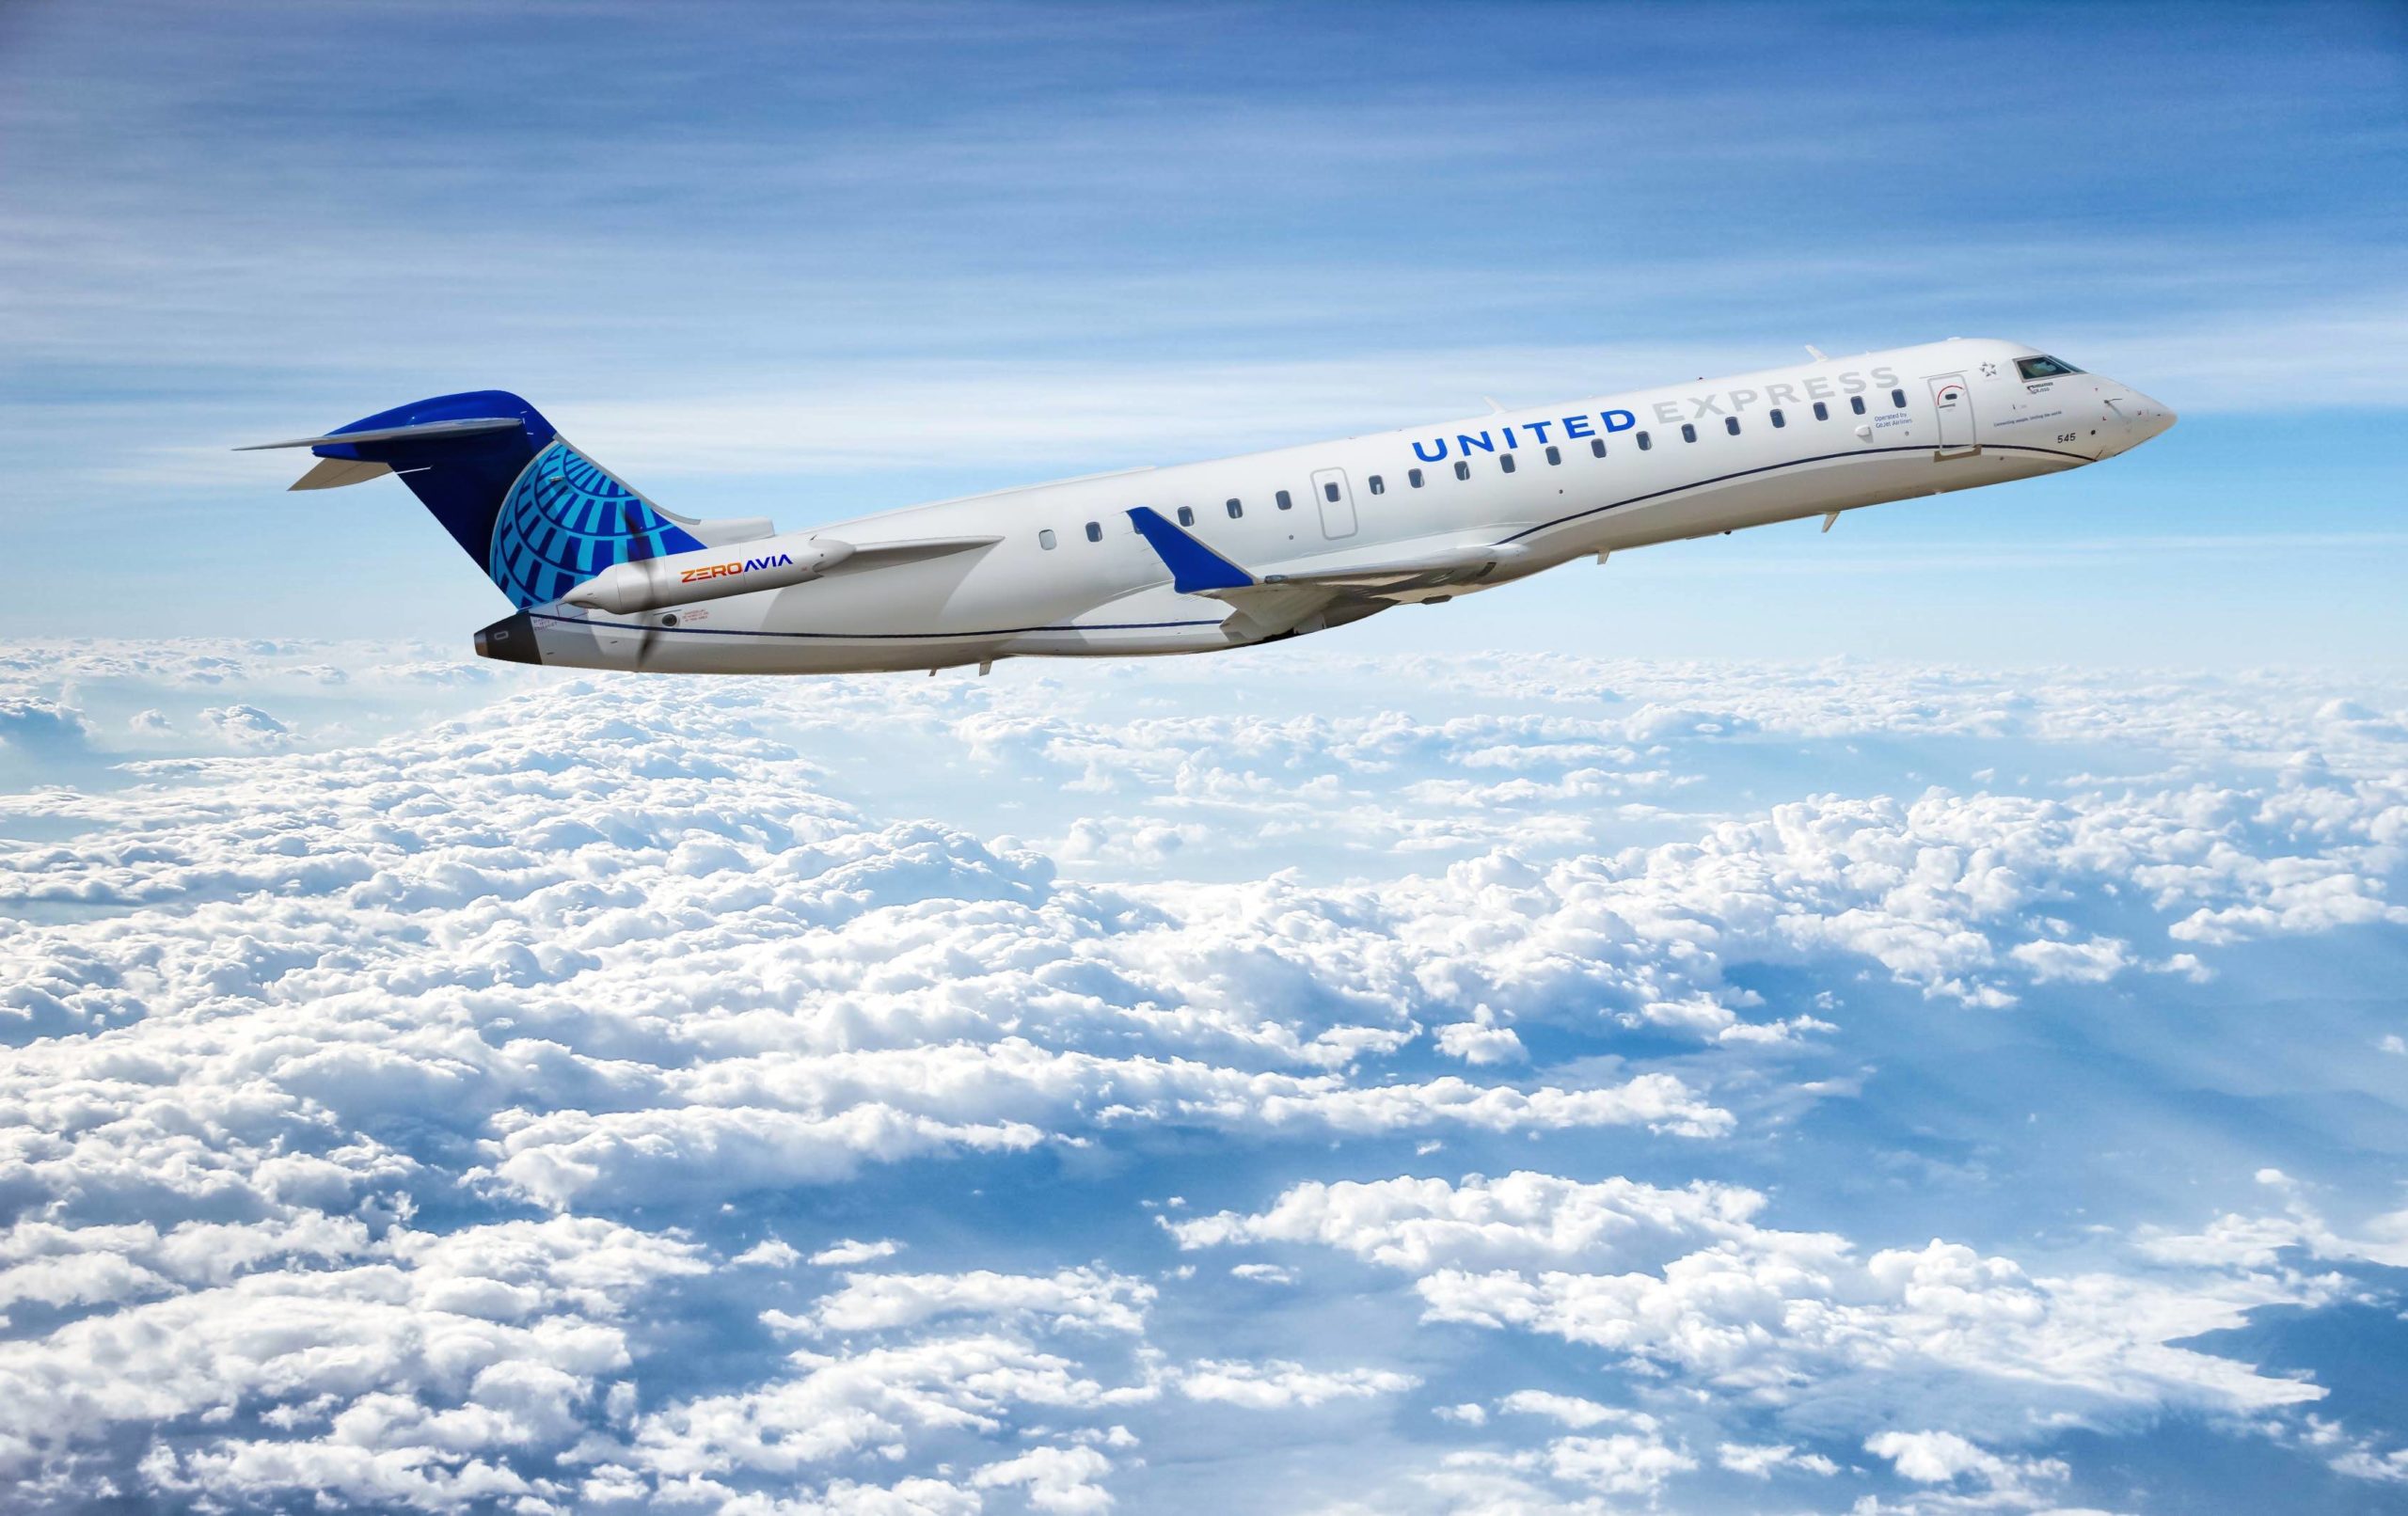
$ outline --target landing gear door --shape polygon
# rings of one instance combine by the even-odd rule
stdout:
[[[1928,380],[1938,421],[1937,458],[1978,454],[1972,393],[1962,373],[1932,377]]]
[[[1353,536],[1358,529],[1357,517],[1346,474],[1338,468],[1314,471],[1310,476],[1325,538],[1336,540]]]

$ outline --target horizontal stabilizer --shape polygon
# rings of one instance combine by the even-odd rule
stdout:
[[[346,486],[387,475],[393,471],[389,464],[335,458],[325,458],[289,487],[290,491],[321,490]]]
[[[470,434],[522,428],[526,423],[519,417],[454,418],[404,426],[333,434],[320,436],[244,447],[233,450],[265,450],[308,447],[340,446],[399,441],[432,441]]]

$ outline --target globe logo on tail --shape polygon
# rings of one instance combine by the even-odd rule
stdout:
[[[519,608],[558,600],[573,587],[620,561],[640,561],[705,545],[650,506],[612,475],[562,441],[556,440],[529,463],[510,490],[496,516],[488,574]]]

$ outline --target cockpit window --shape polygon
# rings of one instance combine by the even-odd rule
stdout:
[[[2083,371],[2052,356],[2040,355],[2017,360],[2022,379],[2033,380],[2079,373]]]

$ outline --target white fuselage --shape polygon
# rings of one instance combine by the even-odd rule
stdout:
[[[1177,591],[1164,559],[1132,523],[1131,510],[1149,506],[1230,563],[1263,576],[1354,569],[1503,545],[1509,550],[1479,580],[1355,595],[1339,614],[1297,629],[1341,624],[1390,604],[1495,587],[1577,558],[2069,469],[2116,454],[2166,429],[2174,418],[2160,403],[2092,373],[2022,376],[2037,349],[2000,340],[1958,340],[1205,462],[1075,480],[899,510],[813,529],[841,539],[995,539],[974,549],[850,572],[844,563],[802,583],[620,616],[554,602],[528,612],[545,664],[690,672],[824,672],[949,667],[1021,655],[1099,656],[1214,651],[1265,639],[1224,600]]]

